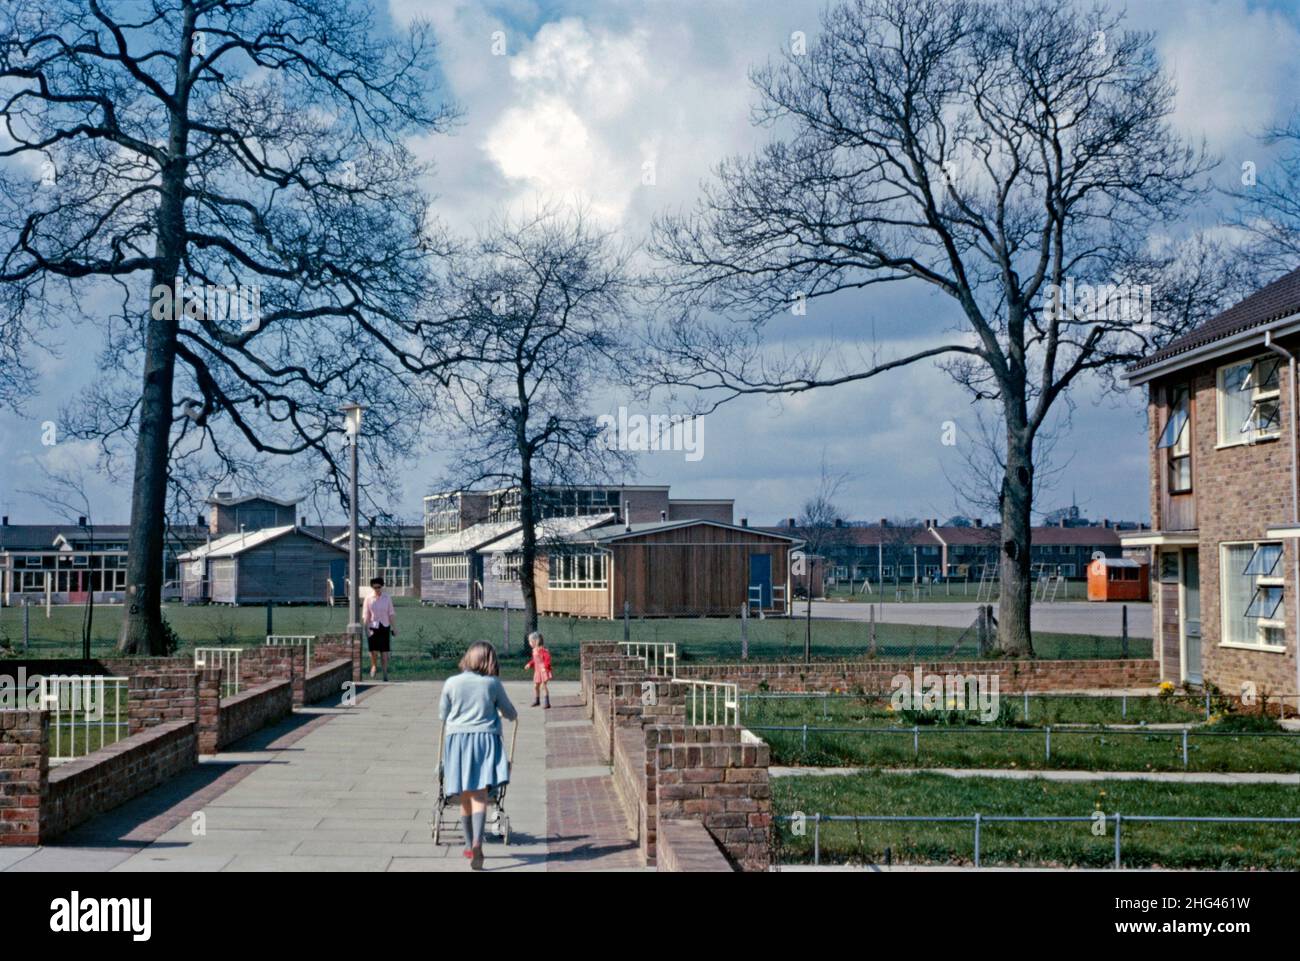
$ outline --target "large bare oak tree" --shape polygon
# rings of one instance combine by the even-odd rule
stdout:
[[[345,486],[338,464],[341,402],[356,399],[371,406],[364,435],[375,464],[412,442],[420,379],[399,376],[443,369],[449,344],[435,336],[420,303],[432,295],[437,232],[419,184],[424,171],[402,146],[404,136],[444,129],[453,113],[436,99],[432,34],[424,24],[394,36],[377,21],[373,3],[348,0],[10,0],[0,35],[0,232],[2,324],[25,330],[45,313],[112,301],[102,320],[102,377],[70,419],[74,433],[134,448],[127,601],[120,638],[122,651],[158,653],[164,648],[160,604],[169,467],[178,457],[298,455],[314,458],[340,494]],[[136,384],[123,390],[113,377],[125,373]]]
[[[916,362],[937,361],[978,400],[996,403],[1005,441],[998,498],[1001,523],[1000,647],[1005,654],[1030,654],[1030,533],[1036,439],[1056,404],[1082,376],[1140,356],[1154,328],[1150,314],[1120,286],[1161,266],[1149,239],[1176,221],[1197,195],[1210,162],[1170,128],[1174,92],[1157,59],[1150,35],[1125,30],[1120,15],[1041,0],[852,0],[827,9],[815,40],[752,74],[759,96],[757,120],[774,128],[771,141],[752,155],[722,162],[694,210],[658,220],[653,248],[670,269],[665,298],[678,313],[656,333],[661,381],[696,388],[719,402],[741,395],[794,393],[867,379]],[[922,327],[908,335],[936,336],[934,343],[896,355],[775,349],[762,338],[765,325],[781,312],[847,291],[903,281],[942,293],[959,319],[942,339]]]

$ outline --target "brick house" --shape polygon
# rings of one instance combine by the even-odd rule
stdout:
[[[1148,547],[1152,552],[1154,638],[1162,679],[1177,683],[1212,682],[1233,695],[1250,683],[1260,693],[1295,695],[1298,685],[1296,597],[1300,571],[1296,537],[1300,535],[1300,505],[1297,501],[1294,353],[1300,352],[1300,271],[1296,269],[1129,368],[1127,381],[1147,388],[1152,530],[1120,535],[1126,547]]]

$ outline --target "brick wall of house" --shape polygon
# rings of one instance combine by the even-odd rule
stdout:
[[[1191,382],[1195,400],[1192,441],[1193,491],[1196,497],[1200,580],[1203,678],[1236,695],[1244,683],[1252,683],[1260,693],[1295,693],[1297,689],[1296,658],[1297,591],[1294,579],[1296,541],[1285,541],[1283,552],[1286,649],[1252,650],[1222,646],[1221,545],[1232,542],[1265,540],[1268,527],[1287,523],[1292,516],[1291,490],[1290,405],[1293,394],[1286,364],[1279,369],[1281,436],[1276,440],[1218,448],[1217,370],[1225,363],[1264,353],[1261,345],[1248,351],[1182,372],[1152,385],[1149,424],[1153,517],[1160,528],[1159,495],[1165,452],[1156,449],[1158,420],[1155,402],[1167,384]],[[1179,665],[1164,664],[1164,678],[1178,681]],[[1154,614],[1158,639],[1161,613]],[[1288,349],[1300,351],[1300,343],[1287,343]],[[1152,570],[1159,576],[1158,556]]]
[[[48,791],[48,760],[49,714],[38,710],[0,710],[0,846],[10,845],[25,846],[39,844],[44,834],[44,799]]]

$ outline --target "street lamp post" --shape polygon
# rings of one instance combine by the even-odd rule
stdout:
[[[350,495],[348,620],[348,634],[359,634],[361,627],[358,616],[358,465],[359,459],[358,452],[363,406],[351,401],[340,409],[345,414],[345,428],[350,449]]]

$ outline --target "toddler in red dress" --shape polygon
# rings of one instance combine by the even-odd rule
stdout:
[[[538,706],[540,702],[545,710],[550,708],[548,681],[553,677],[551,666],[551,655],[544,645],[544,637],[538,632],[531,632],[527,638],[533,654],[525,665],[525,670],[531,667],[533,671],[534,700],[532,706]]]

